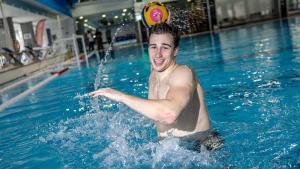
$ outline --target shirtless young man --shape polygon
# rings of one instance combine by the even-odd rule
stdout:
[[[165,23],[161,23],[151,27],[149,37],[149,48],[148,50],[150,58],[152,70],[149,79],[149,90],[148,99],[145,99],[134,96],[109,88],[98,89],[90,94],[94,97],[99,96],[104,96],[113,100],[124,103],[132,109],[155,121],[159,137],[166,137],[171,136],[193,138],[192,142],[196,142],[197,150],[200,144],[204,144],[209,149],[215,149],[215,147],[211,147],[211,138],[217,138],[218,134],[210,131],[210,121],[204,98],[204,92],[198,81],[196,76],[192,69],[184,65],[180,65],[176,63],[176,56],[178,52],[178,48],[180,37],[179,33],[177,29]],[[205,133],[205,135],[200,134],[199,138],[196,133]]]

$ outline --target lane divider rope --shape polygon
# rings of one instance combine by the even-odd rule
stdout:
[[[9,106],[25,96],[31,93],[39,88],[43,86],[52,80],[61,75],[68,70],[69,70],[69,67],[65,67],[67,68],[64,68],[60,70],[55,72],[51,72],[51,76],[37,84],[33,87],[26,90],[20,94],[7,101],[6,101],[2,104],[0,106],[0,112],[2,111]]]

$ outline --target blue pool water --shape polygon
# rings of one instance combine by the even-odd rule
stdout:
[[[51,76],[50,72],[48,71],[44,72],[46,73],[40,73],[40,75],[29,79],[26,83],[20,83],[20,84],[6,90],[4,91],[6,92],[0,92],[0,105],[9,100],[15,97],[21,93],[33,87],[38,83]]]
[[[192,152],[178,145],[178,139],[172,138],[158,142],[154,124],[149,120],[134,112],[122,104],[116,103],[103,98],[93,99],[80,96],[94,90],[95,77],[99,68],[95,58],[90,68],[72,69],[33,93],[9,107],[0,113],[0,168],[147,168],[300,168],[300,162],[300,51],[300,18],[296,17],[282,22],[274,21],[215,33],[212,37],[208,34],[182,39],[177,63],[186,64],[194,68],[206,94],[206,99],[212,122],[213,128],[219,131],[226,141],[224,147],[217,151],[209,152],[204,150],[200,153]],[[101,66],[101,71],[96,82],[102,87],[110,87],[145,98],[147,97],[147,84],[149,72],[149,63],[145,48],[133,47],[115,49],[114,54],[116,58]]]

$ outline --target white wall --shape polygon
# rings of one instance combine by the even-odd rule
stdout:
[[[74,33],[75,35],[75,23],[73,18],[67,17],[62,17],[61,22],[62,34],[62,38],[64,38],[71,37]]]
[[[235,18],[236,19],[246,18],[254,14],[266,15],[270,15],[273,7],[272,0],[216,0],[216,4],[217,18],[218,22],[223,20],[227,18],[231,19]]]
[[[248,6],[249,14],[261,13],[262,15],[266,15],[271,13],[273,7],[272,4],[272,0],[252,0],[247,2]]]

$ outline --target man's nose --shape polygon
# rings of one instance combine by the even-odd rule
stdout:
[[[155,55],[156,53],[156,57],[161,57],[162,56],[161,49],[162,48],[159,48],[157,49]]]

